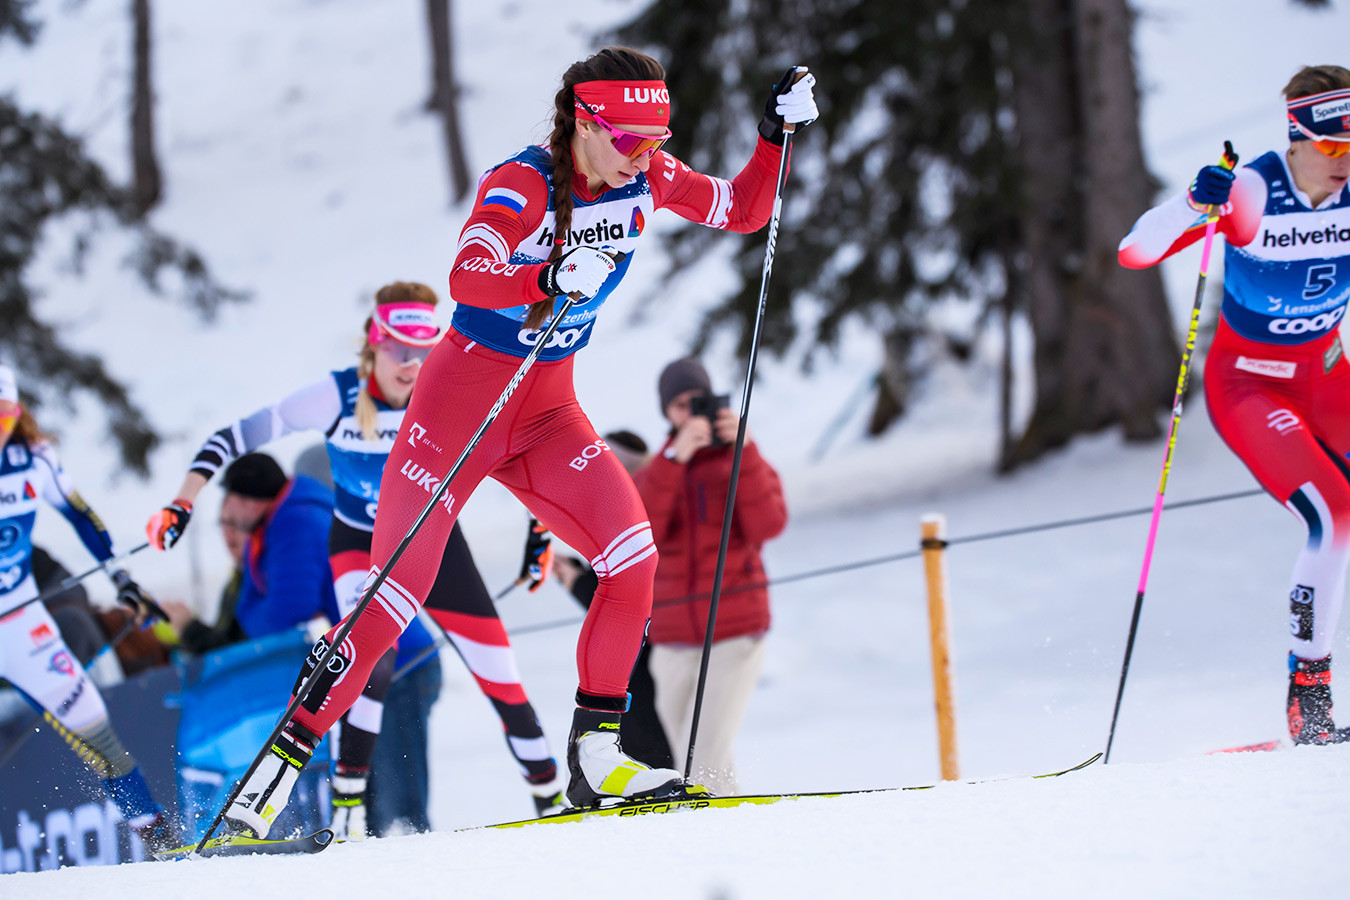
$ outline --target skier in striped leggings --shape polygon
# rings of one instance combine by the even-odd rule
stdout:
[[[376,292],[374,313],[366,320],[359,365],[333,372],[276,403],[215,432],[197,453],[174,502],[154,514],[146,528],[151,544],[160,550],[173,546],[188,523],[194,499],[215,473],[238,457],[294,432],[317,431],[324,433],[337,497],[328,542],[339,614],[346,616],[357,604],[371,561],[371,541],[383,472],[423,364],[442,334],[433,319],[437,296],[425,285],[395,281]],[[445,557],[428,595],[426,610],[446,634],[502,720],[505,737],[541,814],[559,808],[562,802],[556,764],[521,682],[512,648],[458,524],[444,539]],[[379,658],[343,719],[333,780],[333,827],[339,840],[361,840],[365,833],[364,796],[371,757],[381,725],[382,703],[393,675],[396,652],[393,648]]]

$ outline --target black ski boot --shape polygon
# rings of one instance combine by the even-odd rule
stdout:
[[[1350,741],[1350,728],[1337,730],[1332,716],[1331,682],[1331,660],[1329,656],[1318,660],[1304,660],[1291,653],[1289,657],[1290,680],[1287,701],[1287,712],[1289,732],[1295,745],[1321,745]]]

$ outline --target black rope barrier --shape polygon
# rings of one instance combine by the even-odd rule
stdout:
[[[1048,531],[1093,524],[1151,514],[1153,510],[1152,506],[1035,524],[945,539],[945,547],[1020,536]],[[724,594],[777,586],[920,557],[924,550],[917,549],[816,569],[759,582],[724,589]],[[1164,511],[1184,509],[1251,497],[1264,494],[1264,490],[1258,488],[1187,500],[1171,502],[1164,505]],[[519,627],[507,631],[510,636],[524,635],[578,624],[584,621],[584,615]],[[664,607],[710,599],[710,591],[654,602],[653,607]]]

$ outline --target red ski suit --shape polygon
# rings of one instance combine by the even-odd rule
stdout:
[[[648,213],[663,206],[692,221],[747,234],[762,227],[770,217],[781,148],[761,139],[751,160],[732,182],[694,172],[674,157],[658,150],[648,170],[623,187],[588,194],[586,176],[574,172],[574,213],[566,245],[612,244],[627,255],[595,298],[575,305],[452,483],[443,503],[430,513],[339,651],[348,665],[320,705],[308,700],[294,721],[322,735],[359,694],[371,666],[413,618],[432,585],[454,518],[481,480],[489,476],[506,486],[561,540],[588,558],[600,581],[578,639],[577,660],[580,690],[601,697],[624,697],[651,608],[656,552],[645,510],[630,477],[597,434],[573,395],[571,354],[589,341],[596,313],[633,258]],[[373,575],[402,540],[507,385],[540,334],[521,327],[528,304],[547,299],[537,280],[554,240],[553,186],[547,150],[532,146],[488,173],[480,184],[473,214],[464,227],[449,286],[458,305],[447,336],[428,357],[383,475],[372,549]]]

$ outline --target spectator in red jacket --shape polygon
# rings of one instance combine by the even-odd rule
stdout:
[[[723,398],[713,395],[708,374],[698,361],[687,357],[669,364],[659,377],[658,388],[662,410],[672,430],[660,452],[634,476],[650,519],[659,555],[649,640],[652,645],[650,667],[656,688],[656,708],[678,764],[687,758],[691,723],[739,419]],[[788,517],[780,480],[748,435],[742,455],[733,520],[706,686],[695,740],[694,779],[716,794],[729,795],[738,791],[732,749],[764,661],[764,636],[770,624],[769,601],[761,555],[762,544],[783,531]]]

